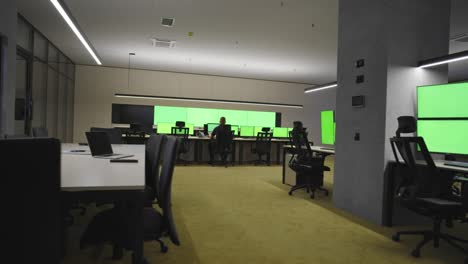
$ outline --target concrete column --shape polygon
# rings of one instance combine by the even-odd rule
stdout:
[[[425,70],[416,68],[418,60],[448,54],[450,1],[438,0],[340,0],[339,15],[338,76],[336,120],[337,124],[334,193],[334,202],[336,206],[378,224],[382,223],[383,187],[384,169],[388,159],[391,158],[388,138],[394,135],[397,115],[415,115],[415,96],[416,86],[437,83],[445,83],[447,79],[447,69]],[[365,95],[365,107],[357,108],[351,106],[352,96]],[[365,59],[365,66],[358,68],[354,67],[358,59]],[[355,82],[358,75],[364,75],[364,82],[359,84]]]

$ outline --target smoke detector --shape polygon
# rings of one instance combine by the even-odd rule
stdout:
[[[176,42],[175,40],[171,40],[155,38],[151,38],[152,43],[153,47],[168,48],[174,48],[176,46]]]
[[[176,18],[162,18],[161,23],[162,26],[171,27],[174,25],[175,19]]]

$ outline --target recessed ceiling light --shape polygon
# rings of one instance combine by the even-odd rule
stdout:
[[[96,62],[98,65],[102,65],[101,61],[100,60],[96,54],[93,49],[84,36],[84,34],[79,30],[77,25],[75,24],[74,20],[71,15],[71,13],[63,2],[59,0],[50,0],[51,2],[66,22],[90,54]]]

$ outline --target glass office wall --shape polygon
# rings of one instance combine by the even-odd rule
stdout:
[[[17,86],[17,97],[25,100],[25,111],[29,114],[25,120],[18,120],[18,130],[14,133],[31,135],[31,128],[38,127],[47,127],[50,136],[58,138],[63,142],[71,142],[73,137],[74,82],[75,66],[73,62],[41,33],[20,15],[18,15],[17,40],[18,51],[25,53],[32,58],[30,65],[23,65],[29,61],[20,60],[18,66],[25,69],[29,66],[33,74],[25,75],[23,70],[19,71],[17,81],[22,84]],[[29,82],[32,85],[22,85]]]

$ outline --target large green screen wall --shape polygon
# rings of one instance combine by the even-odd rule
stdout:
[[[330,110],[326,111],[322,111],[321,114],[321,138],[322,144],[334,145],[335,143],[335,129],[336,127],[334,117],[334,112],[333,110]]]
[[[468,129],[468,121],[464,120],[418,120],[418,136],[423,137],[430,152],[446,153],[461,154],[468,154],[468,141],[466,136]]]
[[[417,90],[418,114],[418,118],[454,118],[461,117],[465,118],[468,117],[468,83],[457,83],[453,84],[449,84],[428,86],[420,86]]]
[[[200,108],[176,107],[166,106],[154,106],[154,123],[156,126],[159,122],[166,123],[174,123],[177,121],[183,121],[194,124],[197,127],[201,127],[205,124],[210,123],[218,123],[221,116],[226,117],[227,124],[242,126],[252,126],[271,127],[275,127],[276,119],[276,112],[247,111],[237,110],[216,109]]]
[[[453,84],[447,84],[427,86],[421,86],[417,88],[418,124],[417,134],[424,138],[426,144],[430,152],[443,153],[464,154],[468,154],[468,142],[466,139],[468,128],[468,83],[455,83]]]

